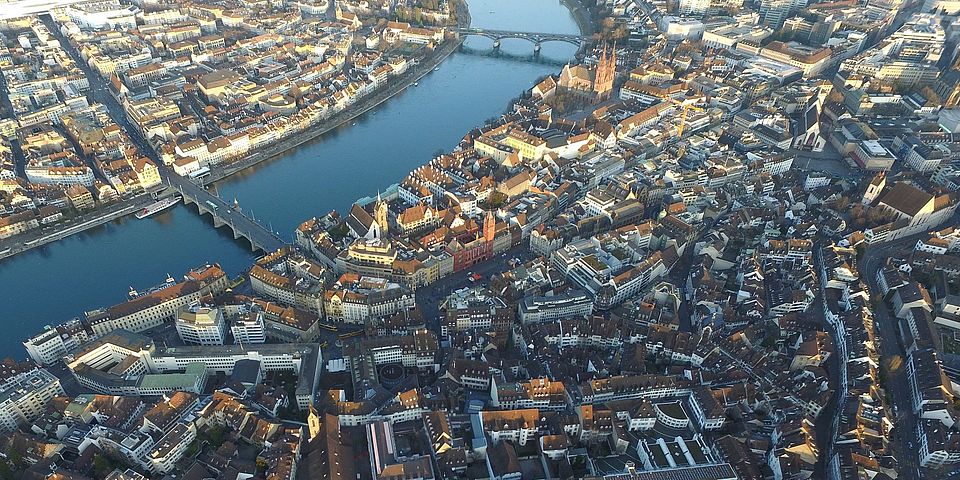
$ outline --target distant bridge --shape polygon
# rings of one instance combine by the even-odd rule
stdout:
[[[574,45],[581,49],[590,38],[577,34],[566,34],[534,32],[527,32],[504,30],[496,30],[477,28],[461,28],[456,31],[462,35],[482,36],[494,40],[494,49],[499,48],[501,40],[513,38],[526,40],[534,44],[535,52],[539,52],[541,44],[547,42],[563,42]]]
[[[200,215],[209,214],[213,219],[215,228],[223,226],[230,227],[235,239],[244,238],[251,244],[252,251],[260,250],[267,253],[272,252],[286,245],[285,241],[276,233],[246,215],[239,209],[212,194],[201,186],[194,183],[188,179],[175,174],[165,175],[166,183],[181,195],[185,204],[193,203],[197,205]]]

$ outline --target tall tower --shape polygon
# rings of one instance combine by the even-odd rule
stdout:
[[[612,55],[608,56],[607,46],[605,45],[597,66],[594,81],[594,92],[598,99],[604,99],[609,95],[613,88],[616,68],[616,48],[614,44]]]
[[[378,224],[381,238],[384,238],[388,236],[388,228],[389,228],[387,212],[387,203],[382,201],[379,191],[374,210],[374,221]]]
[[[494,215],[492,210],[488,210],[485,218],[483,226],[483,230],[484,240],[487,242],[493,242],[495,237],[496,231],[496,219]]]
[[[317,410],[314,405],[310,404],[308,412],[309,412],[308,417],[309,438],[312,439],[319,435],[322,430],[322,422],[320,418]]]
[[[871,181],[868,185],[863,197],[862,202],[865,205],[869,205],[873,203],[886,186],[885,172],[879,172]]]
[[[601,84],[605,83],[605,78],[607,58],[607,49],[606,44],[604,44],[602,53],[597,64],[595,73],[594,78],[594,91],[599,92]]]

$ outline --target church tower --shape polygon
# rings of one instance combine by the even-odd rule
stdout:
[[[488,210],[484,221],[483,228],[483,234],[485,242],[493,242],[495,237],[496,231],[496,218],[494,215],[492,210]]]
[[[378,192],[377,201],[374,208],[374,220],[378,225],[380,234],[380,238],[386,238],[388,235],[388,228],[389,228],[387,212],[387,203],[382,200],[380,195]]]
[[[316,437],[321,433],[322,427],[322,423],[318,412],[314,405],[310,405],[309,409],[308,420],[309,439],[312,439]]]
[[[865,205],[871,205],[876,199],[886,186],[886,181],[885,172],[879,172],[871,181],[868,185],[863,197],[862,202]]]
[[[594,81],[594,92],[598,99],[606,99],[612,91],[616,72],[616,46],[614,45],[612,51],[609,55],[605,44],[603,52],[597,66]]]

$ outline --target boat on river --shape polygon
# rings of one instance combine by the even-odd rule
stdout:
[[[170,208],[177,204],[181,200],[181,196],[176,196],[170,197],[158,201],[144,208],[136,214],[136,218],[141,219],[145,218]]]

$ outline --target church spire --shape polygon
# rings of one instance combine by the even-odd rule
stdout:
[[[387,204],[382,199],[380,192],[378,190],[377,199],[374,209],[374,219],[379,228],[379,237],[383,238],[387,237],[389,225],[388,223],[387,208]]]
[[[602,54],[597,65],[594,80],[594,94],[600,99],[605,98],[612,91],[616,68],[616,48],[614,44],[612,55],[608,55],[608,48],[606,43],[604,43]]]

